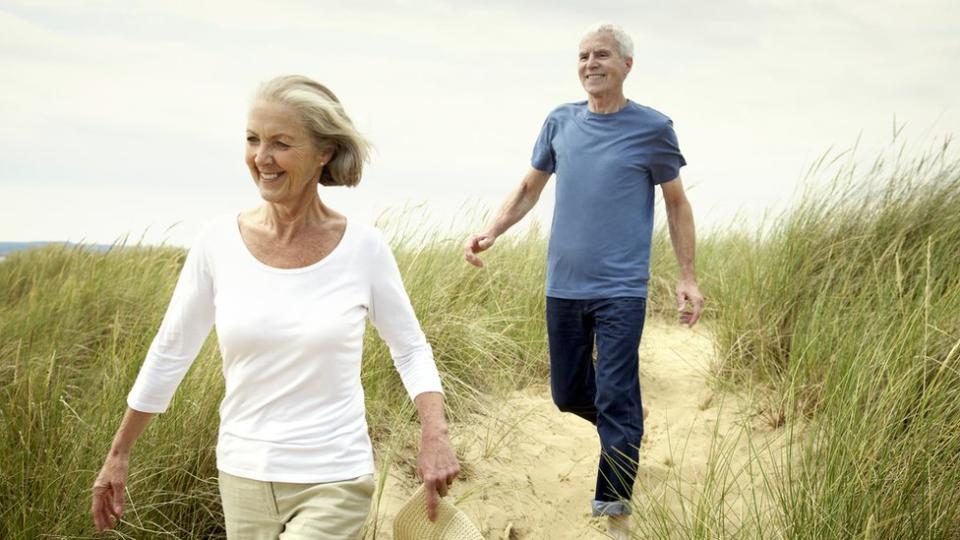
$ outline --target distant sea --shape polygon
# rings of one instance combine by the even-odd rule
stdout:
[[[77,244],[71,242],[53,241],[38,241],[34,242],[0,242],[0,262],[8,255],[16,251],[37,248],[49,245],[54,245],[59,244],[72,246]],[[111,246],[103,244],[84,244],[84,247],[98,251],[107,251]]]

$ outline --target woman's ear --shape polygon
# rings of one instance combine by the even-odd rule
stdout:
[[[333,158],[336,152],[337,147],[335,141],[324,141],[321,145],[319,153],[320,158],[323,163],[328,165]]]

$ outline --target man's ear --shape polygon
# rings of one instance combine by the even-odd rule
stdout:
[[[628,56],[625,60],[626,70],[626,74],[629,74],[632,68],[633,62],[633,58]]]

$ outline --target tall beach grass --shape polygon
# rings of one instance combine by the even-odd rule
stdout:
[[[708,480],[679,513],[654,501],[640,501],[651,513],[638,534],[648,538],[960,538],[960,374],[960,269],[960,162],[944,147],[912,159],[907,152],[860,171],[838,162],[821,161],[813,175],[835,177],[829,188],[807,193],[796,206],[756,234],[721,230],[700,238],[697,267],[709,305],[706,322],[718,339],[717,383],[754,390],[770,429],[782,430],[788,442],[775,448],[754,447],[750,473],[760,477],[762,494],[732,506],[725,498],[743,471],[730,465],[730,434],[718,433]],[[0,538],[92,538],[88,492],[125,406],[125,398],[162,316],[186,252],[171,247],[119,246],[105,254],[61,245],[10,255],[0,266]],[[539,229],[501,238],[481,271],[465,265],[460,255],[460,234],[410,232],[402,215],[386,223],[413,305],[433,346],[454,421],[482,409],[489,396],[547,379],[543,288],[545,242]],[[223,536],[214,461],[218,404],[223,392],[215,337],[210,337],[167,411],[150,425],[133,452],[127,512],[115,536],[133,538],[203,538]],[[388,352],[371,327],[366,336],[363,375],[371,434],[381,459],[388,459],[399,429],[416,429],[415,413],[392,367]],[[666,233],[656,234],[649,309],[653,315],[676,317],[672,289],[675,267]]]
[[[746,259],[741,271],[761,285],[766,300],[749,312],[742,307],[749,292],[735,285],[725,299],[723,322],[718,322],[720,346],[729,352],[727,370],[765,373],[780,388],[782,414],[812,419],[811,427],[798,442],[788,463],[797,463],[782,480],[780,527],[788,537],[960,538],[960,369],[960,162],[950,154],[948,140],[940,149],[911,159],[897,151],[861,175],[851,167],[840,167],[834,189],[805,199],[773,232],[758,259]]]
[[[704,240],[712,254],[705,262],[705,290],[715,309],[711,322],[719,354],[719,381],[755,391],[764,424],[785,432],[786,444],[752,448],[754,472],[761,480],[756,501],[735,516],[725,496],[744,471],[730,467],[727,453],[717,450],[708,486],[689,501],[691,512],[642,531],[643,538],[960,538],[960,322],[960,162],[947,141],[916,156],[895,144],[864,171],[848,155],[826,156],[813,167],[815,177],[832,179],[806,191],[793,208],[751,237],[721,234]],[[670,514],[666,506],[653,504],[655,512]]]

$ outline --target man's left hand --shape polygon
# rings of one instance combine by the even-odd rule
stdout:
[[[432,521],[436,520],[439,497],[446,496],[448,488],[460,471],[459,463],[446,432],[426,433],[422,435],[420,452],[417,459],[417,473],[423,480],[426,494],[428,518]]]
[[[677,282],[676,292],[677,304],[680,317],[680,323],[692,327],[700,318],[703,312],[704,298],[699,289],[696,280],[692,278],[682,278]]]

